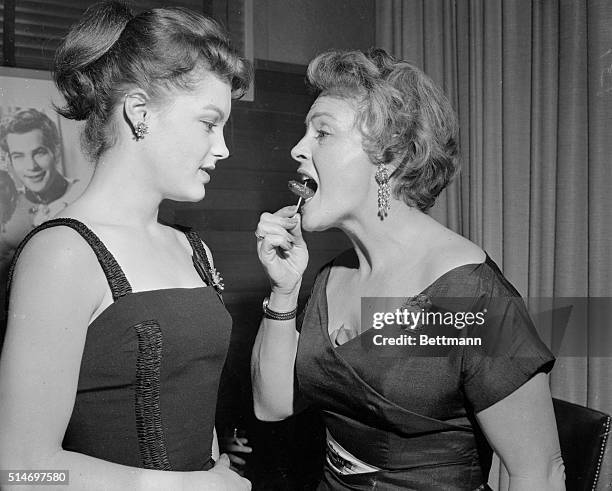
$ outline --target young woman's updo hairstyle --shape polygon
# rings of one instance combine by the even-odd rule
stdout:
[[[447,98],[428,76],[412,64],[394,58],[381,49],[373,49],[366,53],[359,51],[333,51],[321,54],[310,63],[307,74],[308,82],[317,93],[356,101],[358,115],[356,123],[364,138],[364,149],[374,163],[389,163],[397,168],[392,175],[394,196],[411,206],[426,211],[433,205],[437,196],[447,185],[455,174],[458,166],[457,123],[456,116]]]
[[[85,149],[95,162],[114,142],[115,132],[110,121],[111,114],[130,89],[138,87],[146,91],[152,102],[164,103],[166,91],[177,88],[189,91],[201,78],[201,69],[205,69],[230,84],[233,98],[242,97],[251,80],[251,66],[231,48],[228,37],[215,21],[201,14],[180,7],[152,9],[133,16],[129,8],[121,2],[111,1],[90,7],[79,22],[74,25],[56,52],[54,76],[56,84],[66,100],[66,106],[57,111],[68,119],[87,120],[82,139]]]

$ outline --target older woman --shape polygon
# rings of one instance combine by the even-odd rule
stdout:
[[[210,253],[197,234],[158,223],[158,207],[165,198],[193,203],[203,199],[214,167],[229,154],[222,131],[230,115],[232,98],[239,97],[249,85],[250,67],[232,50],[226,34],[212,19],[182,8],[152,9],[134,16],[122,2],[108,2],[91,7],[65,38],[56,55],[54,78],[67,103],[60,114],[85,123],[83,141],[97,168],[84,195],[63,210],[61,216],[33,230],[17,250],[12,271],[7,333],[0,365],[0,469],[68,469],[71,488],[81,490],[250,489],[250,483],[231,470],[227,456],[219,457],[214,425],[218,385],[230,338],[231,319],[221,299],[222,286],[212,264]]]
[[[457,120],[446,97],[421,70],[378,49],[368,52],[329,52],[316,57],[308,68],[308,81],[319,93],[306,118],[306,134],[291,152],[313,193],[297,215],[293,206],[262,215],[257,228],[258,253],[272,286],[252,356],[252,372],[256,416],[265,420],[281,420],[308,403],[320,408],[327,428],[327,460],[320,489],[407,490],[486,489],[487,461],[479,452],[482,433],[500,456],[510,475],[510,489],[563,489],[563,468],[546,373],[552,368],[553,356],[538,338],[518,294],[489,256],[473,243],[437,223],[426,212],[457,171]],[[309,258],[301,230],[318,231],[336,227],[344,231],[354,247],[323,267],[317,277],[308,304],[296,324],[297,293]],[[452,314],[455,325],[404,322],[400,313]],[[384,326],[372,320],[371,312],[378,312],[377,321],[388,319]],[[470,343],[478,337],[486,346]],[[475,322],[464,328],[467,317]]]

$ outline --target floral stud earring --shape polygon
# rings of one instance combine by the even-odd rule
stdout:
[[[134,134],[133,138],[135,141],[139,141],[143,139],[145,135],[149,133],[149,129],[147,124],[146,124],[144,120],[137,123],[134,128]]]

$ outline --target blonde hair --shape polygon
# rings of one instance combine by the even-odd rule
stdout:
[[[375,164],[388,163],[395,166],[393,177],[393,195],[410,205],[426,212],[433,205],[437,196],[447,186],[458,170],[458,128],[456,115],[445,95],[427,75],[411,63],[396,59],[381,49],[373,49],[367,52],[355,51],[330,51],[317,56],[309,65],[307,75],[308,84],[318,93],[356,101],[358,109],[357,126],[362,133],[364,150]]]

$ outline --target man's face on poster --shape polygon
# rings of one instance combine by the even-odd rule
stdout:
[[[12,133],[8,134],[6,138],[9,154],[11,164],[16,175],[23,185],[33,192],[38,193],[44,192],[52,181],[57,172],[56,165],[56,156],[57,150],[48,147],[45,143],[42,130],[36,129],[22,134]]]

